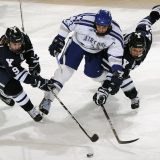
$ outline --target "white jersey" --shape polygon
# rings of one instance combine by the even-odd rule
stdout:
[[[95,54],[105,49],[107,49],[107,52],[110,57],[109,56],[110,66],[111,66],[116,63],[116,64],[120,65],[122,64],[122,60],[117,57],[123,57],[123,49],[124,45],[123,42],[123,38],[121,30],[118,24],[114,21],[113,20],[111,24],[112,28],[111,30],[107,35],[103,36],[97,36],[95,26],[95,22],[94,24],[95,18],[96,13],[83,13],[85,14],[80,14],[76,16],[71,17],[68,19],[63,20],[60,29],[59,34],[64,37],[66,38],[70,32],[74,31],[73,37],[73,41],[86,51],[90,53]]]

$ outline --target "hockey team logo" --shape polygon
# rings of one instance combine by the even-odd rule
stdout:
[[[105,43],[101,42],[103,43],[98,42],[93,38],[89,36],[86,35],[83,40],[87,42],[89,42],[93,49],[102,49],[106,48],[106,47]]]
[[[12,67],[12,62],[15,60],[13,59],[6,59],[7,62],[9,67]]]
[[[24,58],[23,54],[20,54],[21,61],[22,60],[24,60]]]
[[[139,39],[140,37],[141,39],[141,33],[135,33]]]

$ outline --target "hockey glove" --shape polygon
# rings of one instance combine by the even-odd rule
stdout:
[[[47,86],[50,91],[56,88],[55,84],[55,80],[51,78],[48,82]]]
[[[119,90],[120,86],[121,85],[123,80],[122,76],[119,76],[121,75],[117,72],[114,72],[111,78],[111,81],[108,81],[108,80],[103,83],[105,84],[101,85],[106,88],[108,88],[109,93],[112,95],[116,94]],[[106,87],[107,86],[109,87]]]
[[[30,84],[33,86],[31,87],[36,87],[40,88],[40,89],[45,91],[49,91],[48,84],[50,80],[44,79],[40,76],[35,76],[34,79],[34,83]]]
[[[49,47],[49,51],[51,55],[51,56],[56,57],[54,56],[58,56],[59,52],[60,54],[65,44],[65,38],[59,35],[57,35],[54,39],[52,43]]]
[[[93,97],[93,101],[98,105],[100,106],[105,104],[109,93],[108,92],[106,89],[107,88],[99,87],[97,92],[95,93]]]
[[[40,69],[41,71],[40,66],[38,62],[37,64],[34,65],[36,66],[30,66],[29,69],[29,73],[33,75],[38,76],[40,73]]]
[[[32,57],[31,58],[32,63],[30,64],[29,65],[29,73],[36,76],[39,75],[41,70],[39,62],[39,58],[36,54]]]

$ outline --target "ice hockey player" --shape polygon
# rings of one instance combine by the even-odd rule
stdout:
[[[65,40],[69,33],[73,31],[74,33],[72,39],[72,41],[66,51],[64,57],[61,56],[60,63],[63,64],[61,68],[58,68],[55,72],[54,76],[52,78],[54,81],[55,87],[52,91],[57,94],[62,88],[65,82],[69,80],[69,79],[73,74],[75,70],[77,70],[83,58],[85,59],[84,74],[89,77],[95,79],[99,79],[102,75],[104,69],[103,69],[101,65],[102,61],[102,55],[106,53],[109,57],[109,63],[111,64],[111,68],[112,72],[116,74],[115,78],[120,79],[119,74],[122,70],[122,65],[123,47],[124,47],[121,29],[117,23],[113,20],[110,11],[100,9],[97,13],[83,13],[63,20],[60,29],[59,33],[54,39],[52,43],[49,48],[50,54],[55,57],[60,53],[63,48],[65,44]],[[46,92],[44,98],[39,106],[40,110],[46,114],[48,114],[51,104],[54,98],[53,94],[50,92]],[[62,67],[62,72],[60,71]]]
[[[20,106],[36,121],[41,121],[42,117],[38,110],[34,107],[28,96],[23,89],[21,82],[23,82],[27,84],[31,84],[33,87],[37,87],[43,90],[48,91],[49,89],[48,87],[49,83],[51,88],[52,86],[52,80],[43,79],[43,78],[37,75],[40,73],[39,57],[35,54],[29,37],[21,31],[20,30],[19,28],[14,26],[14,27],[7,28],[5,35],[2,36],[0,40],[0,97],[2,97],[4,102],[10,106],[14,105],[14,101],[15,102]],[[29,72],[24,68],[20,65],[23,61],[27,61],[26,62],[29,66]]]
[[[130,71],[134,69],[140,65],[143,62],[147,55],[151,47],[152,41],[152,34],[151,27],[160,17],[160,5],[153,7],[150,13],[150,15],[142,19],[137,26],[134,32],[124,35],[124,50],[123,63],[124,71],[123,69],[124,74],[123,76],[122,83],[120,86],[124,93],[130,100],[131,98],[131,109],[135,109],[139,107],[140,99],[139,101],[138,93],[135,87],[132,79],[130,76]],[[105,69],[111,71],[109,72],[107,78],[104,82],[102,86],[98,88],[98,90],[93,97],[93,99],[97,105],[104,105],[106,101],[109,94],[113,95],[117,93],[119,89],[119,86],[115,85],[115,83],[111,80],[110,76],[112,75],[111,67],[108,65],[108,61],[109,61],[108,57],[104,57],[102,65]]]

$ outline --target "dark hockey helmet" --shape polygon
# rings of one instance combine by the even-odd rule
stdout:
[[[145,49],[146,45],[146,42],[144,36],[143,37],[142,33],[138,32],[133,32],[130,37],[129,44],[130,49],[131,47],[134,48],[141,48]]]
[[[98,12],[95,16],[95,23],[96,25],[105,26],[110,26],[112,21],[112,17],[110,12],[106,10],[101,10],[103,9],[99,10]]]
[[[140,59],[142,58],[144,53],[146,49],[146,42],[145,38],[142,34],[141,32],[133,32],[130,37],[128,45],[129,45],[130,54],[138,61],[138,60],[142,60]]]
[[[23,34],[18,27],[14,26],[14,27],[7,28],[5,35],[8,42],[10,43],[11,42],[18,43],[19,42],[24,43],[24,38]]]

